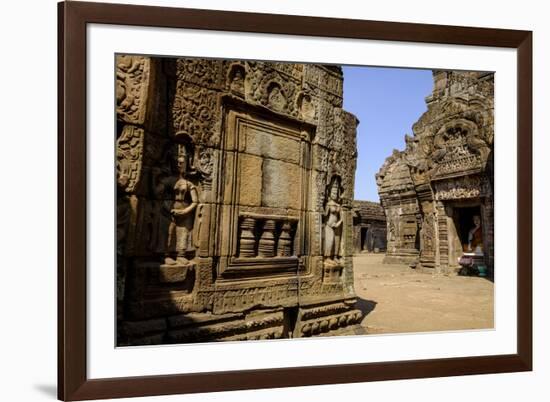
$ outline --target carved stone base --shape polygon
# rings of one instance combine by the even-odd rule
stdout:
[[[168,320],[167,343],[182,343],[216,341],[229,340],[235,341],[240,340],[249,340],[274,339],[283,337],[284,319],[282,310],[262,310],[247,314],[240,313],[234,314],[215,315],[208,313],[197,313],[171,317]]]
[[[277,310],[261,310],[246,314],[242,313],[227,314],[191,313],[172,316],[160,319],[124,322],[121,329],[124,339],[120,340],[122,344],[135,345],[204,342],[230,340],[234,341],[241,340],[261,340],[282,338],[284,334],[284,318],[283,309]]]
[[[351,329],[359,324],[363,317],[362,311],[354,308],[356,300],[355,298],[330,302],[325,302],[313,303],[308,306],[304,305],[300,307],[300,309],[294,333],[294,337],[327,336],[335,334],[335,332],[340,331],[345,328]]]
[[[354,335],[367,333],[360,325],[363,315],[361,311],[355,308],[356,298],[349,298],[333,297],[331,301],[321,301],[317,299],[305,300],[303,305],[296,307],[257,310],[250,312],[221,314],[203,313],[190,313],[180,314],[154,319],[122,322],[119,333],[119,345],[143,345],[204,342],[229,340],[233,341],[277,339],[281,338],[341,335]]]
[[[158,277],[159,283],[176,283],[185,282],[190,272],[195,270],[195,263],[190,263],[185,265],[178,264],[172,265],[168,265],[166,264],[160,265],[158,272]]]
[[[126,300],[124,306],[126,320],[139,321],[151,318],[158,318],[178,313],[180,311],[190,311],[193,304],[193,290],[195,286],[197,271],[197,264],[192,261],[187,264],[161,264],[157,262],[146,261],[133,264],[131,280],[127,281],[126,292]]]

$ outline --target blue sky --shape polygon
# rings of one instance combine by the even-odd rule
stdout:
[[[382,165],[386,157],[390,156],[393,149],[404,149],[404,134],[412,134],[412,126],[427,108],[424,99],[431,92],[433,83],[431,70],[389,68],[344,66],[344,109],[354,114],[360,121],[357,133],[358,161],[355,182],[355,199],[377,201],[379,200],[374,176]]]

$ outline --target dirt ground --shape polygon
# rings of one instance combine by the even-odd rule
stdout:
[[[358,306],[365,315],[361,325],[371,334],[477,329],[493,328],[494,324],[493,282],[487,279],[478,277],[432,275],[433,274],[418,272],[405,265],[382,264],[384,254],[361,254],[354,257],[355,290],[359,299]]]

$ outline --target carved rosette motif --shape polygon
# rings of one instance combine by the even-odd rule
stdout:
[[[208,147],[201,147],[197,149],[197,154],[195,158],[194,166],[201,176],[203,180],[203,187],[209,190],[211,187],[214,170],[215,162],[215,153],[213,149]]]
[[[422,248],[422,254],[430,255],[433,255],[435,250],[434,246],[436,241],[435,236],[435,217],[433,213],[428,213],[424,215],[424,220],[422,224],[422,237],[423,241]]]

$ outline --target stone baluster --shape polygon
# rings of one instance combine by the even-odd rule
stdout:
[[[244,217],[241,221],[240,227],[241,231],[239,242],[239,257],[255,257],[256,253],[255,254],[256,239],[254,231],[256,220],[250,217]]]
[[[276,228],[276,221],[272,219],[268,219],[264,222],[262,234],[259,241],[258,254],[261,257],[275,257],[275,237],[274,233]]]
[[[281,256],[285,257],[287,256],[291,256],[292,247],[292,241],[290,232],[291,228],[290,222],[285,221],[282,226],[277,248],[277,256]]]

